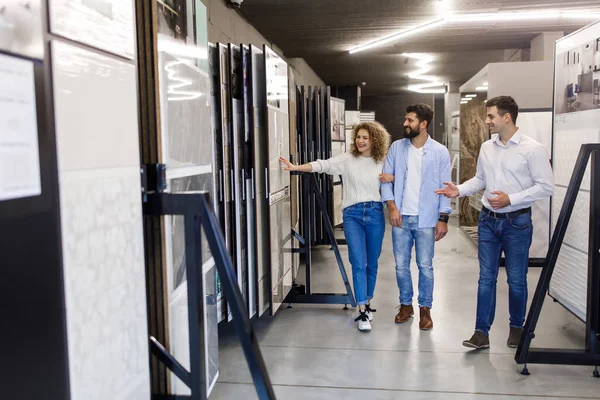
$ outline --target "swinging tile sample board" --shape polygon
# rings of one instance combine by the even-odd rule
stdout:
[[[597,50],[595,45],[600,37],[600,23],[596,23],[555,42],[554,127],[552,140],[553,152],[553,168],[555,176],[555,190],[552,200],[551,210],[552,230],[554,231],[581,145],[587,143],[600,143],[600,109],[595,106],[593,88],[600,78],[600,71],[594,73],[594,60]],[[580,319],[586,321],[587,299],[588,252],[590,195],[590,168],[588,164],[558,258],[549,289],[549,294]]]
[[[256,224],[255,229],[256,235],[257,295],[258,315],[262,316],[269,308],[271,299],[270,272],[270,238],[268,170],[268,143],[265,68],[265,51],[250,45],[252,100],[254,167],[254,182],[255,192],[254,197]]]
[[[211,74],[210,96],[211,108],[211,124],[214,141],[214,146],[213,150],[214,154],[215,186],[215,212],[217,216],[222,230],[224,229],[225,223],[224,179],[223,154],[222,148],[223,142],[221,120],[221,102],[219,56],[218,46],[210,42],[208,49],[208,56],[209,70]],[[217,293],[217,307],[218,323],[226,318],[227,306],[222,290],[218,273],[216,277]]]
[[[231,115],[231,128],[233,157],[232,161],[233,171],[233,218],[235,226],[235,264],[238,284],[246,305],[248,305],[248,245],[246,189],[246,160],[247,154],[244,149],[246,143],[244,97],[243,63],[241,47],[229,43],[230,97],[229,95]]]
[[[222,220],[224,224],[222,228],[227,248],[231,257],[234,266],[237,266],[236,241],[235,234],[236,230],[235,226],[234,205],[233,201],[234,197],[234,180],[233,147],[232,119],[230,93],[230,80],[231,76],[228,45],[217,43],[219,57],[218,62],[220,75],[219,76],[219,86],[221,125],[221,139],[220,148],[216,150],[219,152],[223,167],[222,186],[224,209]],[[232,319],[231,313],[228,309],[227,314],[228,321]]]
[[[271,275],[270,286],[271,298],[270,303],[271,315],[274,315],[291,289],[292,281],[291,218],[290,173],[284,170],[283,165],[279,160],[280,156],[289,157],[290,151],[288,83],[288,64],[268,47],[264,45],[266,81],[266,90],[268,138],[268,190],[270,233],[270,263]]]
[[[142,204],[140,189],[140,168],[136,68],[134,62],[127,62],[53,39],[51,46],[52,76],[58,161],[63,261],[70,390],[72,399],[131,399],[150,398],[150,393]]]
[[[167,193],[186,193],[209,192],[214,208],[217,204],[215,193],[216,179],[214,139],[211,123],[211,76],[208,68],[207,15],[205,6],[200,2],[191,0],[177,2],[177,12],[162,4],[157,5],[158,89],[159,93],[161,160],[166,165]],[[182,216],[164,216],[166,276],[168,299],[168,325],[170,340],[169,352],[188,370],[190,366],[189,349],[188,293],[187,288],[185,234],[184,220]],[[201,244],[205,323],[205,365],[207,392],[210,392],[218,376],[218,300],[216,266],[203,231]],[[174,394],[187,395],[191,390],[171,372],[171,389]]]
[[[257,296],[258,290],[257,268],[256,255],[257,250],[256,245],[256,218],[255,211],[256,203],[255,199],[254,148],[254,128],[253,105],[252,70],[252,60],[250,47],[241,44],[242,54],[243,78],[244,118],[244,144],[243,148],[244,160],[244,169],[246,173],[245,186],[245,195],[247,222],[247,235],[246,242],[247,246],[248,270],[248,311],[250,319],[257,314],[258,304],[258,300]]]

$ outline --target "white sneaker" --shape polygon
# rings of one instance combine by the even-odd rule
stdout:
[[[372,313],[376,312],[376,309],[372,309],[370,306],[370,304],[367,304],[365,310],[367,315],[369,319],[369,321],[373,321],[374,319],[374,314]]]
[[[370,331],[372,328],[369,318],[366,311],[360,311],[359,309],[359,312],[358,317],[354,320],[358,322],[358,329],[361,331]]]

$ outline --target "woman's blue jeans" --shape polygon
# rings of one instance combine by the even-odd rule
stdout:
[[[352,269],[354,292],[357,304],[362,305],[367,304],[373,298],[376,282],[378,267],[378,260],[381,252],[383,239],[385,231],[385,220],[382,202],[363,202],[346,207],[343,211],[343,226],[349,253],[349,257]]]

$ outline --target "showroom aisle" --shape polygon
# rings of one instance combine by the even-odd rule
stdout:
[[[450,233],[437,245],[434,263],[436,281],[432,314],[434,329],[429,332],[419,331],[417,317],[404,324],[394,324],[398,298],[389,225],[385,237],[375,298],[371,305],[377,309],[372,331],[368,334],[355,329],[354,310],[343,311],[341,306],[316,306],[294,305],[293,309],[282,308],[273,320],[256,324],[261,347],[278,399],[344,399],[349,400],[436,399],[600,399],[600,379],[591,378],[592,367],[529,365],[530,377],[519,375],[521,369],[514,361],[514,350],[505,346],[508,333],[508,292],[504,270],[499,275],[496,321],[490,333],[491,349],[477,352],[462,347],[461,342],[471,336],[474,325],[478,268],[476,247],[457,226],[456,220],[452,219]],[[256,398],[245,359],[234,334],[221,338],[221,375],[210,399],[229,399]],[[583,348],[584,325],[559,305],[548,299],[544,306],[533,345],[539,347]],[[332,251],[323,247],[313,253],[315,291],[342,291],[343,287]],[[529,274],[530,299],[534,291],[540,271],[532,268]],[[413,259],[413,279],[417,282],[416,266]],[[347,263],[347,250],[342,246],[343,256]]]

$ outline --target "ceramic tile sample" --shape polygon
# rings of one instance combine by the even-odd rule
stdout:
[[[587,254],[577,250],[570,246],[564,244],[561,248],[550,285],[549,290],[550,296],[554,297],[580,318],[585,321],[587,305],[587,279],[588,271]]]
[[[233,200],[235,228],[235,246],[237,279],[244,301],[248,306],[248,241],[247,218],[247,200],[245,191],[247,168],[246,160],[249,156],[244,150],[246,142],[244,99],[244,81],[241,47],[229,43],[230,90],[229,97],[231,113],[231,128],[233,143],[233,190],[234,196]]]
[[[288,157],[290,153],[290,142],[288,105],[288,68],[287,63],[264,45],[265,58],[268,147],[268,172],[270,219],[270,243],[271,303],[271,315],[274,315],[291,288],[291,271],[292,267],[291,246],[291,217],[290,176],[289,172],[284,170],[282,164],[279,160],[281,156]]]
[[[159,52],[159,74],[161,106],[161,124],[162,134],[166,139],[163,145],[163,153],[166,157],[165,161],[168,171],[178,168],[185,168],[205,166],[212,166],[213,160],[213,147],[207,141],[212,135],[210,124],[211,113],[209,100],[210,88],[209,76],[188,61],[183,61],[166,52]],[[212,174],[211,169],[205,172]]]
[[[571,215],[566,234],[563,243],[567,243],[583,252],[587,253],[588,249],[589,227],[590,192],[580,191],[577,195],[575,206]],[[552,199],[552,231],[554,232],[559,215],[563,205],[566,194],[566,188],[556,186],[554,195]]]
[[[290,186],[290,172],[284,170],[284,166],[279,160],[280,156],[289,157],[289,118],[288,114],[269,106],[268,110],[269,158],[269,191],[273,193]]]
[[[218,300],[216,278],[216,267],[212,266],[204,271],[204,294],[205,330],[205,342],[206,368],[208,392],[206,393],[209,395],[219,375],[219,343],[217,306]]]
[[[135,54],[134,41],[135,43],[134,5],[132,0],[50,0],[48,6],[50,17],[50,28],[51,32],[77,42],[83,43],[128,58],[133,58]]]
[[[73,399],[102,399],[113,398],[137,400],[150,397],[144,253],[139,167],[123,168],[77,172],[60,172],[60,192],[64,269],[71,394]],[[57,137],[67,133],[58,128]]]
[[[244,156],[244,162],[246,173],[245,189],[246,201],[247,229],[248,287],[248,310],[250,318],[255,317],[257,310],[257,273],[256,252],[257,248],[256,235],[256,209],[255,184],[254,143],[254,126],[253,109],[251,55],[249,46],[242,45],[243,83],[244,113],[244,144],[243,148]]]
[[[265,120],[266,106],[266,92],[264,52],[256,47],[250,45],[251,59],[251,66],[253,118],[254,124],[253,129],[254,151],[256,232],[257,250],[256,256],[258,288],[258,312],[259,316],[267,312],[270,302],[270,296],[269,277],[270,243],[268,189],[268,144],[267,125]]]
[[[600,142],[600,129],[580,130],[568,130],[570,129],[560,130],[557,129],[554,136],[554,145],[553,164],[555,176],[555,184],[558,185],[568,186],[570,182],[576,161],[582,144],[589,143],[596,143]],[[588,165],[580,188],[590,190],[590,167]]]
[[[550,199],[547,199],[535,202],[532,207],[533,238],[529,253],[529,258],[545,258],[548,251],[550,233]]]
[[[271,236],[271,259],[270,263],[271,267],[271,285],[272,304],[271,314],[274,315],[291,289],[292,280],[291,237],[291,225],[290,227],[291,216],[290,201],[289,196],[275,203],[270,206]]]
[[[214,142],[213,152],[214,156],[214,161],[215,189],[214,193],[215,203],[215,212],[219,221],[220,227],[225,227],[224,177],[222,148],[223,142],[221,120],[221,106],[220,75],[219,51],[216,45],[210,43],[208,48],[210,72],[210,93],[211,115],[211,123]],[[217,273],[218,319],[219,322],[225,318],[226,314],[226,303],[221,290],[219,275]]]
[[[54,40],[51,47],[52,55],[55,113],[59,170],[67,171],[132,166],[140,167],[137,103],[136,69],[135,65],[117,60]]]
[[[30,0],[26,2],[21,2],[13,0],[0,0],[0,42],[0,50],[28,57],[40,59],[44,58],[44,46],[42,28],[42,12],[40,6],[42,0]]]

